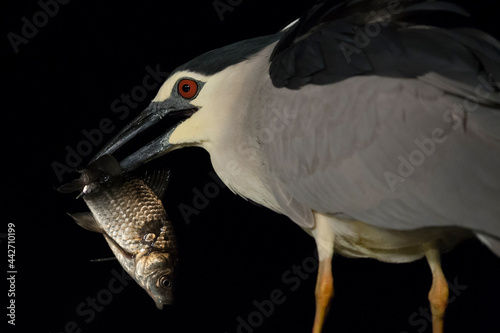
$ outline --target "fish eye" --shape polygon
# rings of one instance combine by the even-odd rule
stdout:
[[[170,279],[166,276],[162,276],[159,282],[160,286],[166,289],[170,288],[171,287],[171,283]]]

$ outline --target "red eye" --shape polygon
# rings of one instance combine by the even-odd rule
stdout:
[[[196,82],[192,80],[188,79],[184,79],[179,82],[178,87],[178,91],[181,96],[187,99],[193,98],[196,94],[198,90],[198,86]]]

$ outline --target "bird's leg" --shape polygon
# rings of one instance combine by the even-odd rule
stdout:
[[[325,318],[328,313],[330,301],[333,296],[333,279],[331,271],[331,257],[320,261],[319,266],[317,282],[315,291],[316,301],[316,310],[314,324],[313,329],[313,333],[321,333],[321,332]]]
[[[321,332],[325,318],[328,312],[330,301],[333,296],[333,281],[331,261],[333,256],[334,234],[329,221],[328,218],[320,214],[315,214],[316,225],[312,232],[316,242],[318,251],[319,264],[317,280],[315,291],[316,303],[316,311],[313,329],[313,333],[321,333]]]
[[[426,257],[432,272],[433,280],[431,288],[428,297],[431,307],[432,319],[433,333],[443,333],[444,316],[448,301],[449,288],[441,267],[439,248],[437,244],[433,243],[434,244],[426,245],[425,252]]]

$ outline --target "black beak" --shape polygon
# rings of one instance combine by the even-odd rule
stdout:
[[[105,145],[97,155],[92,158],[91,163],[104,155],[111,155],[116,151],[141,133],[153,127],[157,127],[161,126],[167,129],[164,133],[146,144],[141,148],[122,160],[120,165],[125,173],[136,168],[148,161],[156,158],[176,148],[169,141],[170,136],[174,131],[183,121],[191,116],[197,109],[194,107],[179,109],[165,106],[166,102],[154,102],[148,107],[142,113],[124,128],[109,142]]]

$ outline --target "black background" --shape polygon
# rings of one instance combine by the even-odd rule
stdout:
[[[172,153],[157,161],[172,168],[173,176],[164,203],[175,226],[180,246],[180,261],[176,303],[159,312],[145,292],[132,281],[91,316],[77,313],[77,307],[88,310],[87,299],[109,295],[109,283],[121,269],[116,261],[90,263],[90,259],[108,257],[112,254],[102,236],[80,229],[65,213],[87,210],[82,200],[56,193],[52,188],[61,184],[52,167],[54,162],[65,164],[68,146],[73,149],[86,140],[83,130],[97,129],[102,118],[109,118],[115,129],[103,136],[102,145],[147,105],[157,92],[153,89],[123,120],[112,110],[111,103],[141,84],[149,66],[167,72],[202,52],[243,39],[276,32],[301,14],[313,2],[265,1],[243,1],[220,19],[211,1],[72,1],[59,7],[59,11],[15,54],[7,37],[9,31],[21,35],[22,16],[30,20],[42,7],[35,1],[10,1],[4,2],[2,13],[3,33],[2,46],[7,83],[2,94],[2,210],[2,271],[7,272],[7,223],[14,223],[16,231],[16,327],[9,326],[9,331],[70,332],[130,332],[137,326],[145,331],[237,333],[239,316],[245,320],[257,309],[253,302],[268,300],[273,289],[281,290],[286,300],[252,329],[256,332],[310,332],[313,320],[315,272],[290,282],[292,266],[313,262],[314,240],[286,218],[251,204],[224,189],[186,223],[179,209],[180,204],[193,205],[195,189],[201,190],[212,181],[209,155],[200,149],[186,149]],[[410,264],[391,265],[370,260],[335,257],[333,263],[336,293],[324,332],[431,332],[431,326],[418,312],[428,307],[427,294],[431,281],[430,272],[424,259]],[[500,260],[476,241],[468,241],[443,256],[443,269],[448,279],[462,286],[447,312],[446,332],[498,332],[500,308]],[[467,6],[478,24],[498,37],[496,14],[486,4],[472,3]],[[6,313],[8,285],[4,282],[2,310]],[[74,177],[66,172],[63,182]],[[90,156],[99,149],[92,144]],[[254,312],[253,323],[260,318]],[[9,319],[2,313],[2,323]]]

